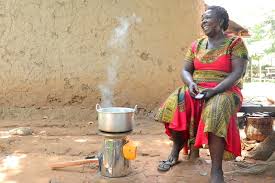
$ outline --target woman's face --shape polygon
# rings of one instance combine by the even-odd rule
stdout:
[[[201,25],[201,27],[202,29],[205,34],[205,35],[209,36],[213,36],[214,35],[220,31],[222,30],[220,26],[220,22],[217,17],[215,13],[211,10],[207,10],[207,12],[206,10],[202,16]]]

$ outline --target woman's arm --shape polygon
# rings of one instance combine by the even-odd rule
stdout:
[[[184,83],[188,86],[191,96],[195,96],[198,92],[198,88],[196,84],[197,83],[194,83],[192,75],[194,71],[194,67],[193,62],[185,61],[185,63],[182,70],[181,75],[181,77]]]
[[[242,58],[237,58],[239,57],[232,56],[232,71],[229,75],[228,77],[227,77],[220,83],[215,87],[215,91],[216,89],[217,93],[219,93],[223,92],[235,85],[238,80],[242,78],[246,70],[247,60]]]

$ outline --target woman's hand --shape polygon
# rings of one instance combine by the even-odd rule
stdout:
[[[205,100],[208,100],[209,99],[218,93],[214,88],[208,88],[210,89],[206,89],[200,92],[204,94],[205,94],[204,97]]]
[[[193,97],[195,97],[199,92],[197,84],[193,82],[191,82],[188,87],[189,89],[190,95]]]

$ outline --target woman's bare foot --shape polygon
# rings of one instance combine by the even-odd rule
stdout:
[[[210,183],[224,183],[224,180],[223,171],[219,169],[217,170],[211,170],[211,172]]]
[[[199,155],[199,149],[194,147],[194,145],[190,145],[190,154],[188,156],[188,160],[193,161],[197,160],[200,156]]]

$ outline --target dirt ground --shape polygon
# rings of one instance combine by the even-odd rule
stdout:
[[[97,134],[97,124],[96,120],[88,122],[78,122],[80,121],[71,122],[43,120],[37,121],[0,121],[0,135],[0,182],[7,183],[90,183],[111,183],[142,182],[151,183],[202,182],[208,182],[211,162],[201,165],[194,163],[188,162],[183,155],[179,164],[166,173],[159,173],[156,168],[159,161],[165,159],[168,155],[171,144],[169,140],[164,134],[162,125],[149,118],[141,117],[137,117],[135,130],[129,137],[135,141],[138,146],[138,152],[137,159],[131,162],[132,172],[129,176],[121,178],[106,178],[101,176],[94,165],[87,165],[83,166],[66,168],[59,170],[50,170],[48,165],[51,163],[69,160],[74,160],[83,159],[89,155],[96,155],[103,141],[103,137]],[[244,183],[263,182],[268,183],[275,182],[275,177],[265,174],[264,175],[242,176],[225,175],[225,180],[229,183]],[[31,127],[34,131],[33,135],[25,136],[9,136],[6,131],[18,127]],[[236,169],[233,161],[224,162],[224,168],[225,172]],[[207,160],[211,159],[209,158],[206,148],[201,150],[201,157]]]

